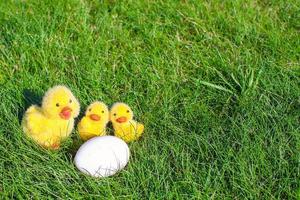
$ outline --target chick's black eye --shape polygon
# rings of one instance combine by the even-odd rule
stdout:
[[[116,113],[112,114],[115,116],[116,116]]]
[[[104,111],[101,112],[104,113]]]
[[[69,103],[72,103],[72,100],[70,98]]]
[[[129,110],[127,110],[127,113],[129,113]]]
[[[92,110],[90,107],[89,111],[91,112]]]
[[[59,107],[59,103],[56,103],[56,107]]]

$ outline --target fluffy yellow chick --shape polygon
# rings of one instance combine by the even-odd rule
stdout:
[[[28,108],[23,117],[22,121],[22,125],[23,129],[27,136],[31,138],[40,145],[47,148],[54,149],[59,148],[61,140],[65,139],[71,133],[74,126],[74,119],[79,115],[80,106],[78,101],[67,87],[63,86],[55,86],[47,91],[43,98],[41,107],[34,105]]]
[[[93,137],[106,135],[106,126],[109,121],[109,111],[107,105],[102,102],[97,101],[88,106],[88,107],[85,113],[85,116],[83,117],[78,125],[78,129],[80,137],[84,140],[87,140]]]
[[[133,120],[133,113],[131,109],[127,104],[123,103],[115,103],[112,107],[110,113],[110,119],[112,123],[114,130],[115,136],[116,136],[122,139],[126,142],[130,142],[138,139],[142,134],[144,130],[144,125]]]

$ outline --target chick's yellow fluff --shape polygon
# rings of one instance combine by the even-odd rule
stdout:
[[[139,139],[142,134],[144,130],[144,125],[133,120],[133,112],[129,106],[127,104],[123,103],[115,103],[112,107],[110,113],[110,119],[112,123],[114,130],[114,135],[122,139],[126,142],[130,142]]]
[[[101,136],[106,135],[106,126],[109,121],[109,111],[107,105],[102,102],[97,101],[88,106],[88,107],[85,113],[85,115],[81,120],[78,125],[78,131],[81,138],[81,139],[86,140],[96,136]]]
[[[28,108],[23,117],[22,122],[22,127],[27,136],[31,138],[40,145],[47,148],[56,149],[59,147],[61,140],[65,139],[71,133],[74,126],[74,119],[79,115],[80,106],[78,101],[67,87],[63,86],[55,86],[47,91],[43,98],[41,107],[34,105]]]

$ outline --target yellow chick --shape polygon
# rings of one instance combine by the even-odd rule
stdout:
[[[112,107],[110,113],[110,119],[112,123],[114,130],[115,136],[116,136],[122,139],[126,142],[130,142],[138,139],[142,134],[144,130],[144,125],[133,120],[133,113],[131,109],[127,104],[123,103],[115,103]]]
[[[31,138],[40,145],[46,148],[54,149],[58,149],[60,146],[60,142],[68,136],[70,135],[74,126],[74,119],[79,115],[80,106],[78,101],[67,87],[63,86],[55,86],[47,91],[43,98],[41,107],[34,105],[28,108],[23,117],[22,122],[22,127],[27,136]]]
[[[84,140],[87,140],[93,137],[106,135],[106,126],[109,121],[109,111],[107,105],[102,102],[97,101],[88,106],[88,107],[85,113],[85,115],[81,120],[78,125],[78,129],[80,137]]]

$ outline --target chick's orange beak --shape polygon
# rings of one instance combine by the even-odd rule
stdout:
[[[65,107],[61,110],[60,114],[59,114],[62,119],[68,120],[71,116],[72,109],[69,107]]]
[[[125,117],[120,117],[115,120],[119,123],[122,123],[127,121],[127,118]]]
[[[88,116],[91,118],[90,119],[94,121],[98,121],[102,118],[98,115],[96,114],[92,114]]]

